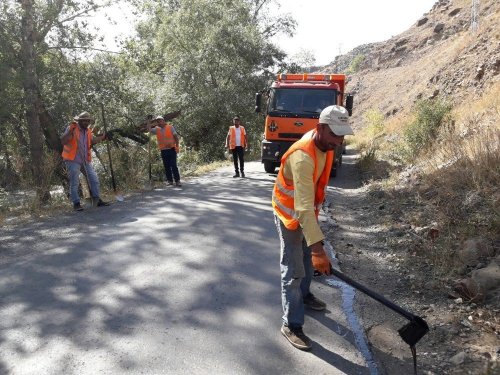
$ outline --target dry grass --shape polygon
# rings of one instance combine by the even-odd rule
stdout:
[[[441,133],[440,142],[435,145],[433,152],[426,155],[419,162],[423,167],[423,177],[424,185],[421,189],[433,197],[431,201],[447,218],[447,223],[454,226],[455,234],[461,233],[465,236],[470,235],[482,235],[492,240],[497,239],[500,232],[500,189],[500,110],[500,84],[497,84],[476,103],[471,107],[475,109],[473,113],[458,109],[455,114],[458,119],[456,129]]]
[[[434,265],[436,274],[445,274],[457,271],[453,264],[454,254],[458,246],[466,239],[473,237],[481,237],[492,242],[500,240],[500,134],[500,83],[497,83],[478,100],[472,103],[454,108],[453,115],[455,126],[442,128],[429,151],[412,160],[412,164],[418,166],[413,176],[418,183],[407,183],[402,190],[399,172],[404,165],[396,169],[389,178],[379,184],[391,197],[394,204],[405,208],[401,213],[399,218],[415,227],[436,227],[439,232],[438,237],[433,239],[417,237],[411,247],[413,252],[425,258]],[[371,151],[370,145],[372,133],[369,129],[357,133],[356,144],[362,148],[365,159],[361,158],[364,168],[371,169],[371,174],[380,175],[378,169],[383,163],[382,159],[389,158],[398,143],[402,140],[401,134],[405,124],[401,117],[384,122],[384,139],[380,141],[376,153]],[[404,117],[405,121],[414,121],[411,114]]]
[[[231,164],[227,161],[216,161],[218,162],[213,162],[208,164],[198,165],[192,165],[191,168],[183,172],[183,175],[186,176],[192,177],[199,176],[201,175],[217,169],[223,167],[230,165]]]

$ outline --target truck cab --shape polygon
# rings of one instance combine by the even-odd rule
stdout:
[[[341,74],[279,74],[277,78],[262,96],[261,92],[256,94],[256,112],[261,112],[261,101],[265,98],[265,107],[264,111],[265,121],[264,137],[262,141],[262,162],[267,173],[273,173],[280,164],[281,158],[291,145],[311,129],[315,128],[322,110],[326,107],[332,105],[340,105],[345,106],[351,116],[352,110],[352,96],[344,94],[346,76]],[[342,156],[345,145],[341,145],[334,151],[335,157],[331,175],[335,177],[337,169],[342,164]]]

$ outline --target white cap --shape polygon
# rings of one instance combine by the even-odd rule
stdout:
[[[319,118],[319,123],[327,124],[330,128],[333,133],[338,136],[350,135],[354,134],[348,120],[348,111],[344,107],[336,105],[325,107],[322,111]]]
[[[164,120],[163,116],[158,116],[152,121],[163,120],[164,122]]]

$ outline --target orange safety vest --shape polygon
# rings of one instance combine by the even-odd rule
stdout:
[[[323,203],[333,161],[333,151],[328,151],[326,155],[326,160],[324,168],[321,175],[317,180],[318,172],[318,161],[316,155],[316,147],[312,138],[317,130],[313,130],[306,133],[299,141],[295,142],[283,156],[281,160],[281,166],[273,189],[272,202],[273,210],[283,223],[288,230],[296,230],[299,226],[299,222],[294,207],[294,186],[287,183],[283,173],[285,163],[290,154],[298,150],[305,152],[313,159],[315,166],[313,177],[313,181],[317,181],[315,195],[314,206],[316,217],[318,217],[321,204]]]
[[[169,149],[175,147],[175,139],[173,135],[173,126],[169,124],[166,124],[164,128],[159,127],[158,128],[156,132],[156,135],[158,143],[158,147],[160,150]],[[162,130],[164,129],[164,133]]]
[[[76,122],[72,122],[70,125],[71,127],[74,123],[76,126],[74,135],[67,144],[64,145],[62,155],[63,159],[71,161],[75,159],[78,149],[78,141],[80,137],[80,128]],[[87,155],[86,159],[89,163],[91,160],[91,153],[92,137],[93,137],[91,129],[87,129]]]
[[[236,129],[234,125],[230,126],[229,130],[230,138],[229,142],[230,146],[230,149],[234,149],[236,146]],[[241,128],[241,134],[240,132],[241,140],[241,146],[245,148],[246,146],[246,133],[244,127],[240,125],[239,128]]]

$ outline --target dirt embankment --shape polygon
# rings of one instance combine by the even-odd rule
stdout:
[[[386,297],[407,310],[426,319],[431,330],[417,345],[419,374],[449,374],[492,374],[500,370],[499,353],[500,309],[491,298],[478,305],[450,296],[449,280],[437,275],[428,259],[419,256],[411,245],[415,240],[415,229],[401,220],[400,212],[406,208],[400,206],[383,192],[363,184],[355,163],[358,156],[349,148],[338,177],[334,180],[329,199],[331,204],[326,209],[330,224],[327,237],[334,247],[342,272]],[[357,312],[361,317],[374,353],[378,359],[381,373],[392,374],[412,373],[412,359],[410,349],[400,338],[397,332],[407,321],[379,303],[357,291]]]

